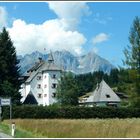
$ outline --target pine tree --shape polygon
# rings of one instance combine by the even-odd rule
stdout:
[[[119,84],[118,83],[118,72],[119,74],[118,69],[112,69],[109,76],[110,84],[109,82],[110,86],[115,85]]]
[[[14,47],[12,42],[10,38],[8,33],[4,27],[2,31],[0,34],[0,96],[3,97],[11,97],[12,101],[12,103],[16,104],[20,104],[20,102],[21,96],[19,92],[18,93],[20,86],[21,82],[19,80],[20,75],[19,72],[19,65],[18,67],[19,61],[17,59],[15,47]]]
[[[126,49],[125,47],[124,53],[126,58],[126,60],[124,61],[127,66],[129,66],[130,69],[133,70],[133,75],[135,72],[135,77],[134,81],[136,90],[136,93],[140,95],[140,18],[138,17],[136,17],[133,22],[133,24],[131,28],[129,37],[130,47],[129,45]]]

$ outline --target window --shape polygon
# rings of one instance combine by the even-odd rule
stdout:
[[[42,94],[40,92],[38,95],[38,98],[41,98],[42,96]]]
[[[110,98],[110,95],[108,94],[105,95],[107,96],[105,97]]]
[[[47,88],[47,85],[45,83],[44,88]]]
[[[52,85],[52,88],[56,88],[56,84],[54,82]]]
[[[47,94],[44,94],[44,97],[47,97]]]
[[[23,89],[25,87],[22,85],[21,84],[20,89]]]
[[[45,75],[44,78],[45,79],[48,77]]]
[[[56,93],[52,93],[52,97],[56,97]]]
[[[38,84],[37,87],[39,90],[41,88],[41,84]]]
[[[37,76],[37,80],[41,80],[41,76]]]
[[[53,74],[52,78],[55,79],[56,78],[56,74]]]

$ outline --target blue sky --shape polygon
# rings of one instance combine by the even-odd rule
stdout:
[[[105,58],[115,65],[118,66],[118,65],[122,66],[122,60],[124,57],[123,50],[129,43],[128,39],[130,28],[135,17],[136,16],[140,16],[140,2],[72,2],[74,3],[66,2],[49,2],[51,3],[43,2],[0,2],[0,28],[6,26],[17,50],[17,54],[23,55],[37,50],[41,52],[45,52],[44,47],[46,51],[53,50],[58,50],[65,49],[77,55],[81,55],[90,51],[94,51],[95,52],[102,57]]]

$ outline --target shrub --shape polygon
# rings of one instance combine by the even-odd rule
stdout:
[[[48,106],[43,107],[43,106],[24,105],[20,106],[13,106],[12,109],[12,118],[34,118],[38,119],[53,118],[64,118],[71,119],[75,119],[98,118],[125,118],[140,117],[140,108],[122,108],[104,107],[81,107],[77,106],[69,107]],[[9,107],[3,107],[3,111],[2,116],[4,119],[8,119],[9,117]]]

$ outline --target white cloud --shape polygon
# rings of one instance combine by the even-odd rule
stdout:
[[[97,35],[92,39],[93,44],[95,45],[95,44],[103,42],[108,40],[109,39],[109,35],[108,35],[104,33],[101,33]]]
[[[44,48],[46,48],[46,51],[49,51],[50,49],[54,51],[57,50],[62,50],[64,49],[69,51],[73,53],[80,54],[83,52],[82,45],[86,42],[86,38],[82,34],[77,31],[75,31],[65,30],[65,27],[67,27],[67,22],[64,21],[66,20],[60,19],[56,19],[47,21],[42,24],[38,25],[32,24],[27,24],[25,21],[18,19],[13,22],[13,26],[12,27],[8,29],[12,40],[13,40],[14,44],[14,45],[16,48],[18,55],[20,54],[22,55],[24,54],[34,52],[32,51],[37,50],[41,52],[44,52]]]
[[[39,51],[43,53],[45,48],[46,51],[50,51],[50,50],[54,51],[59,50],[66,50],[79,55],[83,53],[84,52],[83,47],[84,43],[85,44],[86,40],[85,36],[81,33],[77,31],[76,26],[80,23],[81,19],[84,15],[89,15],[91,12],[86,2],[48,2],[49,8],[54,11],[58,18],[51,20],[46,21],[43,23],[38,25],[34,24],[27,24],[26,21],[19,19],[11,18],[12,23],[11,27],[7,28],[9,32],[11,38],[17,51],[18,56],[19,55],[23,55],[28,53],[32,53],[34,51]],[[7,20],[7,15],[8,15],[4,7],[0,7],[0,29],[2,26],[6,26]],[[16,5],[13,7],[14,11],[17,7]]]
[[[48,2],[49,6],[50,9],[53,10],[58,17],[58,18],[63,19],[68,23],[69,27],[69,29],[75,29],[75,28],[78,24],[79,23],[82,16],[84,15],[88,15],[92,12],[89,9],[88,5],[84,2]]]
[[[100,13],[96,13],[94,16],[94,21],[99,23],[100,24],[104,24],[105,25],[106,24],[113,19],[111,16],[106,16],[108,15],[101,16]]]
[[[1,28],[7,25],[7,13],[4,7],[0,6],[0,28]]]
[[[44,48],[46,48],[46,51],[53,50],[53,51],[58,50],[66,50],[79,55],[84,51],[82,47],[85,43],[86,39],[83,34],[78,32],[76,29],[76,27],[80,21],[82,16],[85,15],[90,14],[89,8],[87,4],[84,2],[48,2],[49,8],[55,12],[58,17],[58,18],[51,20],[49,20],[39,25],[33,24],[28,24],[24,21],[20,19],[17,19],[13,21],[13,25],[12,27],[8,29],[12,40],[13,40],[15,46],[17,51],[17,53],[22,55],[28,53],[30,53],[36,50],[41,51],[39,52],[44,52]]]

